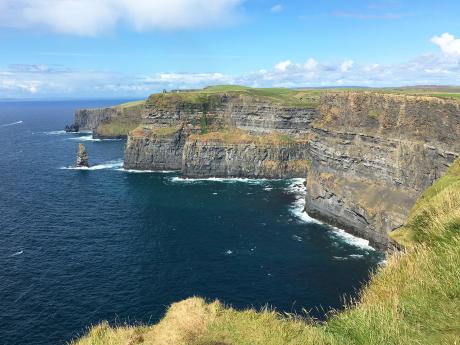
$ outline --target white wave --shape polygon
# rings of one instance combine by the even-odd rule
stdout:
[[[14,253],[10,256],[14,257],[12,256],[17,256],[23,254],[23,250],[19,251],[15,253]]]
[[[307,223],[314,223],[323,225],[328,227],[332,230],[331,232],[334,236],[347,243],[365,250],[376,250],[371,246],[369,245],[369,241],[355,236],[348,233],[341,229],[331,226],[309,216],[305,210],[305,206],[306,188],[304,184],[304,179],[291,179],[292,183],[288,186],[287,190],[296,196],[296,199],[293,204],[291,208],[291,213],[297,217],[301,221]]]
[[[374,250],[376,249],[369,245],[369,241],[355,236],[346,232],[345,230],[334,227],[331,226],[332,230],[332,235],[349,244],[362,249],[369,251],[376,251]]]
[[[346,257],[334,256],[333,255],[333,259],[341,261],[346,260],[348,259]]]
[[[67,134],[67,132],[63,130],[57,130],[59,131],[54,131],[42,132],[43,134],[48,135],[58,135]]]
[[[269,181],[273,181],[274,180],[262,179],[240,178],[220,178],[216,177],[202,178],[188,178],[178,177],[175,177],[171,178],[172,183],[173,182],[180,183],[190,183],[213,182],[236,183],[260,184],[265,184]]]
[[[4,127],[16,125],[22,124],[23,122],[21,119],[20,121],[12,122],[13,123],[0,124],[0,127]]]
[[[225,255],[231,255],[233,252],[230,250],[226,250],[228,251],[224,252]]]
[[[303,241],[302,237],[301,237],[297,235],[293,235],[292,238],[293,239],[299,242],[302,242]]]
[[[347,256],[351,258],[358,259],[363,258],[364,256],[360,254],[351,254]]]
[[[124,139],[113,138],[115,139],[106,139],[92,138],[94,137],[90,134],[91,135],[79,136],[68,138],[69,140],[82,141],[100,142],[107,141],[119,141]]]
[[[123,161],[118,160],[116,161],[112,161],[105,163],[88,167],[77,167],[73,166],[67,167],[62,167],[59,169],[68,170],[80,170],[85,171],[104,170],[108,169],[115,170],[119,170],[117,169],[123,166]]]
[[[322,224],[321,222],[309,216],[305,210],[305,206],[306,188],[304,184],[305,179],[291,179],[292,183],[288,186],[287,191],[295,195],[296,199],[293,204],[290,210],[293,215],[298,219],[303,222],[307,223],[311,223]]]
[[[177,173],[177,171],[171,170],[145,170],[127,169],[122,168],[116,170],[128,173],[153,173],[166,174]]]

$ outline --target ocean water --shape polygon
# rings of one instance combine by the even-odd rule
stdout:
[[[315,222],[300,212],[303,202],[301,180],[282,181],[222,179],[184,180],[175,172],[143,173],[122,170],[123,140],[92,140],[90,134],[66,134],[62,132],[63,125],[72,122],[75,108],[112,105],[119,102],[87,102],[0,102],[0,344],[64,344],[86,331],[88,326],[106,320],[114,324],[154,322],[161,318],[169,304],[191,296],[201,296],[211,300],[216,298],[237,308],[272,306],[281,311],[302,313],[303,308],[322,318],[328,309],[341,307],[344,296],[353,296],[368,278],[369,271],[377,267],[384,255],[367,246],[365,242]],[[86,145],[92,168],[78,170],[73,167],[79,141]]]

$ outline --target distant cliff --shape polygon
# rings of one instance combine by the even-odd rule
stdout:
[[[139,101],[122,104],[114,107],[87,109],[81,109],[76,111],[74,125],[81,130],[89,130],[93,132],[93,136],[97,138],[126,138],[129,132],[135,128],[141,123],[144,112],[144,101]]]
[[[437,178],[443,174],[460,152],[460,102],[455,100],[380,92],[358,91],[346,91],[231,88],[216,87],[195,91],[151,95],[146,102],[120,114],[120,109],[81,111],[75,119],[81,128],[92,128],[98,136],[104,126],[116,126],[123,119],[132,125],[141,123],[128,137],[125,153],[125,168],[149,170],[180,170],[185,177],[195,177],[306,178],[306,210],[311,215],[368,239],[376,246],[387,247],[389,240],[388,233],[402,225],[417,197]]]

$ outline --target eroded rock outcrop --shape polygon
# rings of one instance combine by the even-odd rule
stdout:
[[[80,143],[79,146],[77,154],[76,162],[76,166],[79,167],[89,167],[89,160],[88,155],[86,149],[84,145]]]
[[[126,138],[129,132],[142,123],[143,116],[145,115],[144,101],[140,102],[134,102],[123,104],[118,106],[103,108],[85,109],[77,110],[75,113],[75,119],[74,124],[68,125],[65,128],[66,131],[78,132],[79,130],[92,131],[94,138],[104,139],[107,138]]]

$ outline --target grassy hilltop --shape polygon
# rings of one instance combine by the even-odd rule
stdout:
[[[147,99],[146,104],[159,107],[164,106],[171,106],[179,103],[193,105],[204,105],[212,108],[220,105],[222,95],[226,95],[232,97],[237,97],[243,100],[251,100],[270,103],[281,106],[297,108],[318,108],[321,94],[329,92],[359,92],[370,91],[382,93],[388,93],[410,95],[430,96],[451,99],[460,99],[460,87],[414,87],[392,88],[316,88],[300,89],[278,88],[256,88],[234,85],[218,85],[216,86],[210,86],[202,89],[153,94]]]
[[[191,298],[172,305],[158,325],[110,327],[106,322],[93,327],[85,337],[75,341],[73,345],[125,344],[212,345],[255,345],[300,344],[304,345],[385,344],[459,344],[460,332],[460,159],[457,159],[447,173],[425,192],[412,210],[406,225],[392,236],[406,246],[406,252],[390,255],[386,265],[375,274],[357,301],[350,301],[344,311],[331,315],[328,321],[322,324],[269,310],[253,310],[237,311],[216,301],[209,303],[199,298]]]
[[[326,93],[349,92],[359,92],[370,91],[380,93],[385,93],[409,95],[430,96],[448,99],[455,99],[460,100],[460,87],[426,87],[386,88],[377,89],[369,88],[319,88],[299,89],[277,88],[256,88],[234,85],[219,85],[193,90],[186,90],[152,94],[145,100],[134,101],[115,106],[116,114],[111,119],[100,124],[95,131],[97,136],[104,137],[124,137],[142,122],[142,117],[154,108],[171,108],[180,107],[194,111],[212,112],[223,105],[223,99],[230,98],[241,103],[261,102],[270,104],[275,106],[302,109],[315,109],[319,107],[321,95]],[[368,115],[378,117],[378,113]]]

